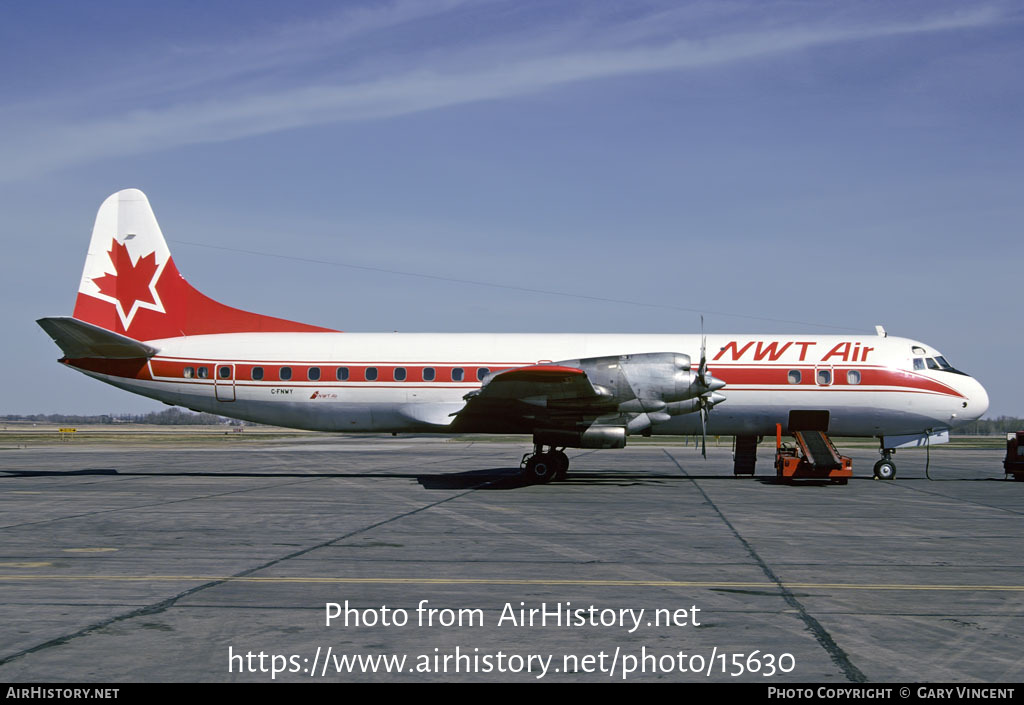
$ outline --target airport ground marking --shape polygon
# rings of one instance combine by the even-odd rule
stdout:
[[[867,677],[853,662],[850,657],[833,637],[825,626],[814,617],[811,613],[800,601],[789,585],[785,583],[758,552],[753,544],[747,540],[695,478],[691,476],[675,456],[666,449],[662,449],[664,454],[669,460],[703,497],[706,503],[739,542],[767,579],[775,585],[783,601],[794,610],[807,629],[847,679],[852,682],[867,682]]]

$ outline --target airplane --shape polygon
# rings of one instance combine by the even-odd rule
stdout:
[[[951,424],[980,417],[988,407],[987,392],[977,380],[953,367],[936,348],[914,340],[890,336],[878,325],[875,335],[509,334],[350,333],[244,311],[219,303],[196,290],[179,273],[145,194],[130,188],[109,196],[99,207],[72,316],[40,318],[37,322],[64,352],[58,362],[111,385],[170,404],[252,422],[328,432],[528,434],[534,447],[521,463],[525,480],[535,484],[565,477],[570,463],[565,448],[622,448],[634,435],[735,435],[735,474],[752,474],[758,439],[808,423],[841,436],[878,437],[881,458],[874,466],[875,478],[893,479],[897,470],[892,458],[895,449],[947,441]]]

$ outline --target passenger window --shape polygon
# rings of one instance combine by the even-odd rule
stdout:
[[[423,381],[433,381],[435,378],[435,372],[434,368],[428,368],[424,368],[423,373]]]
[[[202,379],[208,378],[208,368],[204,366],[200,366],[197,370],[197,376]]]
[[[451,372],[452,381],[459,382],[463,381],[464,377],[464,372],[463,368],[453,368]]]
[[[927,368],[936,370],[940,368],[938,364],[933,358],[926,358]]]
[[[476,375],[478,381],[482,381],[485,376],[489,374],[489,368],[478,368]]]
[[[913,370],[921,370],[925,369],[924,360],[921,358],[915,358],[913,361]]]
[[[800,384],[802,379],[801,371],[797,370],[791,370],[788,372],[787,379],[789,384]]]
[[[349,377],[349,369],[346,367],[339,367],[336,371],[336,379],[339,381],[346,381]]]
[[[319,367],[310,367],[307,372],[307,378],[311,381],[316,381],[320,380],[321,376],[321,371]]]
[[[375,381],[378,376],[378,369],[374,367],[366,368],[365,375],[365,379],[368,381]]]
[[[185,378],[193,378],[195,374],[194,368],[190,366],[184,367],[183,376]]]
[[[817,384],[824,386],[829,386],[832,382],[832,374],[831,370],[825,369],[819,369],[816,376]]]
[[[394,369],[394,381],[403,381],[406,379],[407,375],[406,369],[402,367],[399,367]]]
[[[292,367],[280,367],[280,380],[285,381],[289,381],[292,377]]]
[[[264,377],[264,369],[261,367],[253,367],[251,374],[251,378],[254,380],[262,380]]]
[[[847,383],[851,385],[856,385],[861,383],[861,375],[860,371],[856,370],[849,370],[847,373]]]
[[[231,366],[220,366],[218,369],[218,375],[220,379],[229,379],[231,376]]]

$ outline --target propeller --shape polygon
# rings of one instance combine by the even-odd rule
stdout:
[[[704,459],[706,460],[706,442],[707,420],[707,416],[708,412],[706,406],[702,403],[700,410],[702,433],[701,452]]]
[[[707,421],[710,410],[715,404],[724,399],[720,395],[716,395],[714,390],[725,386],[721,380],[717,380],[709,374],[706,355],[706,337],[704,333],[704,318],[701,314],[701,334],[702,338],[700,362],[697,375],[699,384],[706,389],[698,398],[702,431],[701,454],[706,461],[706,447]]]
[[[711,381],[707,373],[706,346],[706,337],[704,334],[704,322],[703,315],[701,315],[701,332],[702,338],[700,363],[698,369],[698,378],[701,384],[706,387],[710,387]]]

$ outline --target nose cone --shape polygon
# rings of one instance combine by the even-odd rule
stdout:
[[[989,404],[989,398],[987,393],[983,386],[974,378],[969,378],[969,382],[965,384],[962,391],[966,398],[966,406],[960,414],[961,418],[970,419],[975,419],[979,418],[988,410]]]

